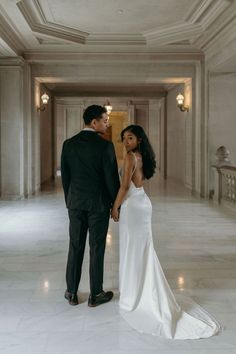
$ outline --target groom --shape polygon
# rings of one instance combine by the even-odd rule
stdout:
[[[68,210],[70,225],[69,230],[70,240],[66,274],[67,289],[65,293],[65,297],[68,301],[70,305],[78,305],[78,300],[77,293],[81,275],[81,271],[86,241],[87,231],[89,231],[90,261],[90,294],[87,306],[94,307],[111,300],[114,294],[111,291],[103,292],[103,275],[105,246],[110,214],[110,210],[119,189],[119,179],[116,158],[113,143],[102,138],[98,133],[104,134],[108,126],[108,117],[106,108],[98,105],[93,105],[86,108],[83,115],[85,127],[81,132],[64,142],[62,151],[61,162],[61,173],[65,199]]]

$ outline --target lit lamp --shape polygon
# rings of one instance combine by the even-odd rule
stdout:
[[[187,111],[187,112],[189,111],[189,107],[187,104],[185,107],[184,102],[184,97],[183,95],[179,93],[176,98],[178,104],[177,105],[180,109],[183,112]]]
[[[45,92],[41,97],[42,102],[44,106],[42,106],[44,107],[37,107],[37,111],[44,111],[46,107],[45,106],[46,105],[47,105],[49,98],[49,97]]]
[[[109,101],[107,101],[107,103],[103,106],[106,108],[108,115],[111,113],[113,107],[111,105]]]

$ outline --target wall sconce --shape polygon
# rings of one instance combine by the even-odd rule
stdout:
[[[176,98],[178,104],[177,105],[183,113],[184,112],[186,111],[189,112],[189,107],[187,104],[185,107],[184,102],[184,97],[183,95],[179,93]]]
[[[38,107],[37,106],[37,111],[45,111],[46,108],[45,105],[47,105],[49,98],[49,97],[45,92],[41,97],[42,102],[44,106],[40,107],[42,106]]]
[[[113,108],[108,100],[107,103],[103,106],[106,108],[108,116],[110,114]]]

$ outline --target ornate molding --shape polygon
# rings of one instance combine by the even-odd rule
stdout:
[[[231,61],[236,63],[236,40],[235,36],[236,28],[236,21],[232,27],[233,28],[228,28],[216,38],[213,44],[207,48],[206,53],[206,59],[207,67],[211,70],[217,70],[217,67],[221,67],[225,65],[225,63],[227,68],[227,62]],[[226,73],[229,69],[223,69]],[[232,71],[231,64],[229,71]],[[235,65],[232,66],[235,68]]]
[[[9,56],[15,56],[15,52],[7,45],[7,43],[0,38],[0,57],[2,56],[6,57]]]
[[[146,41],[145,37],[141,34],[121,34],[117,33],[101,34],[97,33],[95,34],[91,34],[87,37],[86,42],[86,44],[91,45],[95,44],[104,45],[146,45]]]
[[[16,55],[21,55],[24,49],[25,50],[26,49],[24,45],[9,23],[6,18],[6,14],[2,12],[4,11],[2,9],[0,6],[0,36],[3,40],[11,49]]]
[[[177,52],[164,52],[142,53],[138,52],[126,53],[115,52],[111,53],[98,53],[100,52],[92,53],[76,53],[54,52],[49,52],[31,51],[24,53],[24,59],[28,62],[53,62],[57,61],[59,62],[68,61],[75,62],[84,61],[88,62],[91,61],[102,62],[106,61],[113,62],[144,62],[148,61],[149,63],[154,62],[165,62],[167,61],[174,62],[178,61],[183,62],[194,62],[203,60],[204,56],[204,52],[193,52],[189,51],[176,53]]]
[[[205,29],[210,26],[225,9],[230,6],[231,3],[230,0],[202,0],[196,7],[193,13],[191,13],[187,18],[186,16],[186,21],[192,23],[200,23],[204,29]]]
[[[228,0],[202,0],[195,8],[186,18],[184,22],[179,23],[172,26],[165,26],[161,28],[159,27],[150,31],[145,32],[144,34],[147,39],[147,42],[157,42],[162,45],[169,44],[171,40],[171,42],[189,40],[192,44],[198,37],[207,36],[207,32],[205,35],[205,30],[212,25],[217,18],[230,6],[231,2]]]
[[[219,26],[224,32],[224,26],[232,15],[235,9],[234,4],[231,0],[201,0],[194,6],[190,5],[190,9],[184,20],[171,26],[160,26],[141,33],[129,33],[124,34],[118,33],[110,33],[106,34],[100,33],[89,33],[82,30],[61,24],[56,22],[51,14],[49,4],[38,0],[21,0],[15,3],[36,37],[39,44],[49,46],[50,45],[67,46],[67,51],[69,48],[68,44],[72,44],[70,50],[79,50],[83,51],[82,46],[75,46],[75,44],[86,45],[91,50],[94,45],[107,46],[124,46],[124,50],[128,51],[130,46],[137,46],[147,51],[151,50],[155,48],[161,51],[164,48],[172,48],[169,50],[186,50],[193,51],[198,49],[208,51],[210,44],[208,45],[209,41],[213,41],[219,35]],[[16,34],[13,27],[8,25],[0,18],[0,36],[3,31],[2,37],[9,46],[15,53],[19,54],[26,49]],[[223,15],[228,12],[228,19]],[[43,35],[48,36],[48,39],[43,37]],[[224,19],[222,23],[222,16]]]
[[[210,5],[214,0],[201,0],[200,3],[201,4],[197,3],[193,9],[191,9],[190,13],[186,16],[185,21],[192,23],[196,23],[204,14],[207,10]]]
[[[220,33],[232,20],[232,19],[235,15],[235,5],[234,7],[232,3],[231,6],[227,6],[222,7],[223,5],[224,4],[219,4],[218,8],[215,7],[215,12],[211,14],[213,20],[210,27],[206,25],[205,19],[203,22],[204,28],[208,30],[199,38],[193,43],[198,47],[205,49],[207,44],[208,43]],[[221,16],[215,14],[220,12],[219,8],[221,8]],[[225,1],[224,5],[226,5]]]
[[[142,34],[121,34],[117,33],[109,34],[91,34],[77,29],[62,25],[56,22],[48,21],[44,12],[38,0],[34,0],[30,3],[25,0],[21,0],[16,4],[33,32],[44,34],[66,40],[72,42],[91,45],[95,44],[104,45],[124,45],[145,45],[146,41]]]
[[[22,0],[17,3],[18,7],[28,24],[33,32],[42,33],[59,38],[68,40],[69,41],[84,44],[85,40],[88,35],[88,33],[53,22],[47,22],[46,18],[40,5],[38,0],[34,0],[30,3],[25,0]]]
[[[116,33],[105,34],[95,33],[89,33],[73,28],[56,23],[50,13],[49,9],[46,9],[47,15],[38,0],[33,0],[30,2],[26,0],[22,0],[17,3],[17,5],[33,32],[44,34],[66,40],[72,42],[89,45],[137,45],[141,46],[148,45],[154,45],[158,44],[159,46],[166,45],[176,42],[188,41],[184,45],[189,45],[204,33],[205,28],[209,27],[212,23],[230,3],[229,0],[202,0],[185,19],[184,22],[177,23],[170,27],[170,26],[159,27],[143,33],[124,34]]]
[[[0,58],[0,68],[4,66],[5,67],[19,67],[19,66],[23,67],[25,64],[25,60],[21,57],[3,57],[5,58]]]
[[[224,11],[226,9],[230,6],[231,2],[230,4],[229,0],[213,0],[207,9],[199,20],[204,29],[205,30],[211,26],[214,22]]]
[[[233,19],[227,25],[222,27],[221,31],[220,31],[213,36],[210,41],[209,41],[203,46],[203,50],[204,50],[208,59],[213,56],[220,51],[222,51],[222,48],[227,46],[231,41],[236,39],[235,32],[236,34],[236,14]]]
[[[71,42],[68,41],[55,39],[54,37],[50,37],[44,38],[41,36],[41,37],[36,35],[35,37],[39,44],[42,45],[71,45]]]
[[[149,31],[145,32],[144,35],[147,40],[147,42],[151,44],[155,42],[156,42],[160,45],[163,45],[168,44],[172,42],[187,40],[190,38],[194,38],[199,36],[202,32],[203,31],[202,26],[198,24],[181,23],[171,26],[167,26]]]
[[[232,2],[231,6],[226,9],[222,14],[212,25],[207,31],[206,35],[203,36],[197,40],[194,44],[196,45],[204,51],[206,55],[206,59],[208,60],[218,53],[232,41],[236,39],[236,4]]]

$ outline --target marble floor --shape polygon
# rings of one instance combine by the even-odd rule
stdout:
[[[224,330],[217,336],[208,339],[177,341],[162,339],[147,335],[141,335],[132,329],[120,318],[118,310],[118,225],[111,221],[108,235],[105,262],[105,275],[104,288],[115,290],[115,297],[112,302],[96,308],[87,308],[88,289],[88,249],[87,247],[79,296],[81,304],[75,307],[69,306],[63,295],[65,288],[65,268],[68,246],[68,220],[61,189],[52,190],[47,188],[40,194],[27,200],[0,203],[0,353],[57,353],[86,354],[90,353],[137,354],[165,353],[186,354],[223,353],[227,354],[236,353],[236,218],[233,212],[213,205],[209,202],[193,197],[184,188],[173,183],[162,183],[154,188],[148,187],[152,191],[153,213],[153,234],[155,247],[167,278],[175,293],[183,293],[191,297],[217,318]]]

